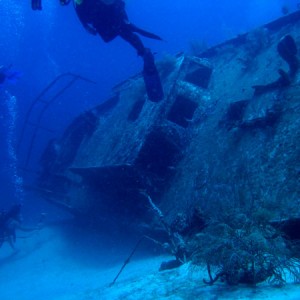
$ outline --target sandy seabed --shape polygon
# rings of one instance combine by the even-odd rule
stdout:
[[[161,262],[171,258],[164,256],[133,257],[113,286],[109,286],[130,252],[130,248],[124,249],[117,247],[108,246],[95,237],[75,238],[70,239],[57,227],[45,227],[45,228],[26,237],[19,235],[17,242],[18,251],[15,252],[5,243],[0,250],[0,300],[63,300],[126,299],[130,300],[165,299],[175,300],[184,299],[206,299],[210,300],[225,299],[284,299],[300,300],[300,285],[295,283],[289,283],[280,288],[273,287],[267,284],[261,284],[254,288],[243,286],[229,287],[220,282],[210,287],[202,283],[202,279],[207,277],[206,271],[200,268],[193,267],[188,264],[176,269],[162,272],[158,271]]]

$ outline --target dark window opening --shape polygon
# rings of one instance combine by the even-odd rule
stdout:
[[[170,171],[178,161],[180,156],[180,149],[176,142],[177,141],[173,141],[171,136],[166,136],[166,134],[160,131],[153,131],[147,138],[140,152],[139,156],[136,161],[136,165],[140,168],[147,172],[154,173],[160,177],[164,177],[170,173]],[[176,140],[175,136],[173,140]]]
[[[226,117],[228,121],[239,121],[243,119],[243,116],[246,108],[249,103],[249,100],[243,100],[235,102],[234,102],[230,104],[227,112]]]
[[[245,111],[248,105],[250,100],[240,100],[242,101],[237,101],[230,104],[226,113],[222,119],[219,123],[220,126],[229,129],[229,130],[236,126],[242,122]]]
[[[178,96],[170,110],[167,119],[183,127],[188,127],[190,121],[192,120],[194,113],[198,106],[195,102],[183,96]]]
[[[196,64],[190,64],[189,69],[189,71],[185,77],[185,81],[186,81],[195,85],[199,86],[199,87],[207,89],[209,85],[212,72],[212,69],[208,67],[202,65]]]

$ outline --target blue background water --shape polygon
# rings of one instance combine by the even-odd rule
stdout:
[[[16,189],[15,181],[25,177],[27,182],[33,175],[18,169],[24,162],[29,137],[26,133],[21,150],[16,160],[14,151],[24,120],[24,116],[31,103],[42,89],[59,74],[66,72],[72,72],[86,77],[96,82],[96,85],[81,83],[53,105],[44,120],[44,124],[55,131],[52,136],[59,135],[74,116],[108,98],[114,85],[140,71],[143,63],[129,44],[118,38],[106,45],[99,37],[94,37],[85,31],[78,20],[72,5],[62,8],[58,1],[43,0],[43,11],[31,11],[30,1],[10,0],[0,0],[1,29],[0,34],[0,65],[12,64],[15,69],[22,71],[23,77],[14,85],[6,83],[0,88],[0,132],[1,136],[0,159],[0,207],[6,207],[24,197],[28,204],[32,196],[22,195]],[[182,51],[188,52],[192,41],[202,41],[211,46],[270,21],[282,15],[282,8],[285,4],[291,12],[296,10],[299,1],[293,0],[180,0],[127,0],[127,12],[131,21],[140,27],[155,33],[164,38],[163,42],[144,39],[145,45],[157,53],[158,60],[165,54],[175,54]],[[42,133],[37,137],[40,145],[44,145],[46,140],[51,137],[50,133]],[[35,169],[36,158],[29,162],[28,169]],[[41,150],[38,146],[34,153],[34,158],[39,156]],[[33,210],[32,205],[27,205],[27,210]]]

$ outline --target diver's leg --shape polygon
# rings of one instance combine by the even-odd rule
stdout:
[[[121,29],[119,33],[119,36],[129,43],[137,50],[137,54],[140,56],[143,56],[145,52],[145,48],[141,40],[137,34],[133,33],[130,29],[130,28],[128,25],[130,24],[126,25]]]
[[[131,44],[137,51],[138,55],[142,57],[144,61],[143,76],[147,93],[150,100],[156,102],[162,100],[164,96],[163,90],[158,72],[155,64],[154,57],[150,49],[144,47],[144,46],[138,35],[134,33],[131,29],[130,24],[126,24],[120,31],[119,35],[125,40]]]
[[[155,64],[154,57],[150,49],[146,48],[143,57],[144,61],[143,76],[146,88],[147,93],[150,100],[154,102],[158,102],[164,98],[164,94],[162,85],[160,79],[160,77]]]

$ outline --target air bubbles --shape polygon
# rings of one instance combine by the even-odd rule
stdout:
[[[9,174],[11,180],[14,187],[15,195],[14,195],[18,202],[23,202],[23,178],[19,175],[18,168],[18,163],[16,151],[16,127],[18,114],[17,111],[17,101],[16,97],[11,95],[8,91],[5,91],[5,103],[7,110],[7,116],[4,121],[4,124],[6,128],[6,140],[8,159],[8,163],[10,171]]]

